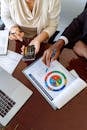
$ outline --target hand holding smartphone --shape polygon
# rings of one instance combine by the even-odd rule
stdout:
[[[34,45],[29,45],[31,46],[28,46],[24,48],[24,52],[22,60],[25,61],[35,60],[35,49]]]

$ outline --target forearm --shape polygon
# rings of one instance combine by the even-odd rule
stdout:
[[[39,35],[34,38],[34,40],[39,41],[37,42],[41,43],[47,40],[49,37],[48,33],[44,31],[42,31]]]
[[[83,26],[85,19],[87,12],[86,14],[87,10],[83,12],[78,16],[78,17],[74,19],[71,23],[64,31],[62,35],[66,37],[68,37],[66,38],[70,41],[68,42],[72,42],[76,37],[80,35],[83,29]]]
[[[65,44],[65,41],[63,39],[60,39],[53,45],[56,49],[57,47],[60,51],[62,49]]]
[[[58,27],[60,15],[61,8],[61,4],[60,0],[50,0],[49,3],[49,10],[48,15],[49,13],[48,18],[48,20],[47,25],[44,29],[43,31],[47,32],[49,36],[49,38],[55,33]]]

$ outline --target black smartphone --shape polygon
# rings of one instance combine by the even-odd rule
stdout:
[[[35,49],[34,45],[30,45],[30,46],[25,47],[23,56],[22,60],[25,61],[35,60]]]

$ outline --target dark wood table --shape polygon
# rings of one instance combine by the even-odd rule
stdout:
[[[86,88],[80,93],[75,97],[67,104],[59,110],[53,110],[46,100],[44,98],[38,91],[24,75],[22,72],[23,69],[27,66],[33,62],[26,62],[20,61],[20,62],[13,73],[13,76],[19,80],[23,83],[30,89],[33,91],[33,95],[30,98],[24,105],[20,110],[13,118],[5,128],[5,130],[87,130],[87,90]],[[83,58],[77,57],[75,53],[72,50],[68,49],[64,49],[61,54],[59,58],[59,60],[67,69],[72,70],[70,69],[75,69],[78,74],[86,81],[87,81],[87,60],[86,60]],[[42,55],[44,51],[49,45],[45,44],[44,43],[41,47],[41,49],[37,57],[38,58]],[[14,51],[15,51],[15,45],[19,43],[16,43],[11,41],[10,44],[10,49]]]

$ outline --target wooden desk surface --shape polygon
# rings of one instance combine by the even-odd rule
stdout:
[[[54,111],[44,98],[38,91],[29,81],[23,74],[22,71],[25,67],[31,63],[32,62],[26,62],[20,61],[20,62],[14,72],[13,75],[15,77],[23,83],[30,89],[33,91],[33,95],[31,97],[24,105],[20,110],[10,122],[5,129],[6,130],[87,130],[87,89],[85,89],[75,97],[67,104],[59,110]],[[70,70],[73,69],[75,69],[82,78],[87,81],[87,62],[85,59],[77,57],[73,52],[73,51],[68,49],[64,49],[60,56],[59,61],[66,67]],[[47,46],[45,43],[41,48],[41,50],[37,58],[43,54],[44,48],[45,50]],[[14,42],[10,45],[10,49],[13,50],[15,50],[15,46],[14,48],[15,43]]]

